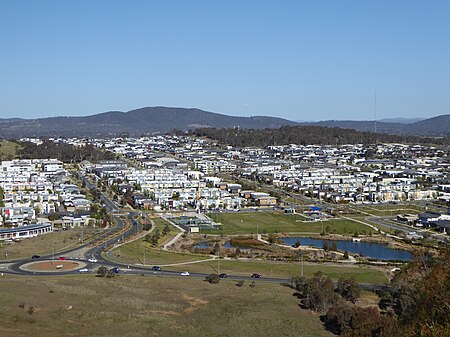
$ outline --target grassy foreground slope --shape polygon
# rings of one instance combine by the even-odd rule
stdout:
[[[2,296],[2,304],[0,308],[0,319],[1,333],[3,337],[16,336],[125,336],[129,337],[150,336],[310,336],[331,336],[330,332],[325,331],[317,315],[300,309],[292,289],[274,284],[259,283],[253,288],[247,285],[238,288],[233,281],[225,280],[216,285],[209,284],[200,279],[188,278],[121,276],[111,279],[97,278],[91,275],[52,277],[17,277],[3,275],[0,279],[0,292]]]

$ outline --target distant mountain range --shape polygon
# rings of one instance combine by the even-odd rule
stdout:
[[[351,129],[359,131],[384,133],[402,135],[438,136],[450,136],[450,115],[443,115],[427,119],[419,119],[418,121],[406,123],[405,121],[400,122],[396,118],[397,122],[388,122],[382,120],[375,123],[374,121],[347,121],[333,120],[316,122],[300,123],[303,125],[311,125],[327,127],[337,127],[345,129]]]
[[[405,118],[400,117],[396,118],[386,118],[378,120],[378,122],[391,123],[396,123],[407,124],[414,123],[420,121],[425,120],[425,118]],[[310,123],[315,123],[310,121],[304,120],[293,120],[297,123],[301,124]]]
[[[378,122],[391,123],[396,123],[409,124],[425,120],[425,118],[386,118],[378,120]]]
[[[115,136],[125,133],[130,135],[151,134],[159,132],[167,132],[174,129],[187,130],[202,127],[230,128],[237,127],[247,129],[277,128],[288,125],[296,125],[297,123],[281,118],[259,116],[247,117],[230,116],[196,109],[161,107],[147,107],[125,112],[113,111],[82,117],[54,117],[35,119],[0,119],[0,137],[5,138],[38,137],[98,137]]]
[[[402,119],[396,118],[380,120],[375,125],[374,121],[341,121],[335,120],[316,122],[296,122],[280,118],[263,116],[243,117],[232,116],[205,111],[193,108],[146,107],[126,112],[113,111],[82,117],[54,117],[34,119],[26,119],[14,118],[0,119],[0,138],[45,137],[114,137],[125,133],[132,135],[163,133],[176,129],[184,131],[192,129],[209,127],[222,128],[261,129],[298,125],[310,125],[328,127],[336,127],[361,131],[408,135],[439,136],[450,136],[450,115],[443,115],[427,119]]]

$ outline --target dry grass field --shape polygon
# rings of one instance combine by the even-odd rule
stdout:
[[[286,233],[309,234],[320,234],[324,228],[328,227],[330,232],[338,234],[345,234],[350,235],[356,231],[360,232],[365,231],[368,233],[373,231],[371,228],[355,221],[344,219],[333,219],[321,221],[305,221],[305,217],[299,214],[290,215],[279,212],[238,212],[234,213],[213,213],[208,215],[213,221],[223,224],[222,229],[202,229],[200,234],[222,234],[228,235],[243,234],[249,234],[256,233],[258,228],[259,234],[270,233]]]
[[[52,232],[47,234],[43,234],[33,238],[24,239],[18,242],[1,242],[0,247],[0,260],[8,259],[9,260],[25,258],[31,258],[32,255],[49,255],[54,252],[55,256],[59,256],[57,251],[77,247],[80,243],[82,239],[87,240],[98,235],[102,232],[102,229],[95,227],[82,227],[64,231],[62,230]]]
[[[51,277],[22,277],[5,275],[0,277],[0,291],[2,298],[0,309],[1,337],[42,336],[48,337],[59,336],[106,336],[110,337],[171,336],[228,336],[232,337],[247,336],[333,336],[329,332],[325,331],[317,315],[299,308],[297,298],[293,296],[293,289],[275,284],[257,283],[255,287],[250,287],[248,282],[242,287],[237,287],[235,281],[223,280],[218,284],[214,285],[197,278],[149,277],[121,275],[112,279],[98,278],[92,275],[86,275]]]

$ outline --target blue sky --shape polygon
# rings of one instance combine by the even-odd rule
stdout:
[[[377,96],[377,118],[404,117],[429,117],[450,113],[450,1],[378,0],[253,1],[249,0],[131,1],[42,1],[0,0],[0,118],[14,117],[31,118],[67,115],[87,115],[112,110],[126,111],[145,106],[166,106],[195,107],[211,111],[238,116],[269,115],[295,120],[374,119],[374,91]]]

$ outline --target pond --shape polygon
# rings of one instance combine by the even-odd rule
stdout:
[[[295,245],[298,240],[302,246],[310,246],[318,248],[323,248],[324,240],[329,244],[336,242],[338,250],[347,252],[375,259],[390,261],[388,260],[408,261],[412,258],[412,254],[408,251],[395,249],[389,247],[385,244],[378,243],[358,242],[354,242],[349,240],[341,241],[336,241],[316,239],[300,237],[281,238],[284,244],[292,246]]]

